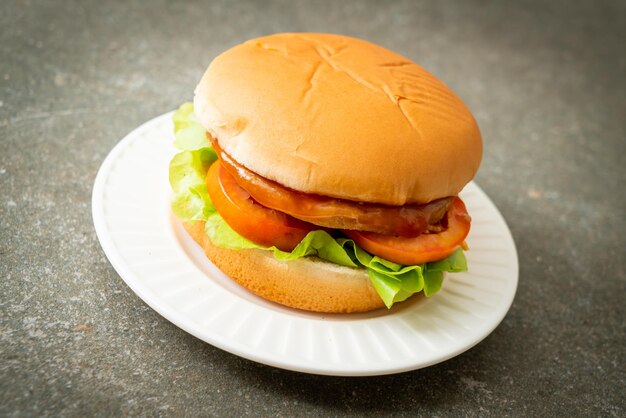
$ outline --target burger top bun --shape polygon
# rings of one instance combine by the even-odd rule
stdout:
[[[427,202],[456,194],[473,178],[480,164],[482,149],[480,132],[472,115],[464,104],[447,86],[421,67],[399,54],[365,41],[340,35],[305,33],[286,33],[253,39],[224,52],[212,62],[195,90],[195,112],[200,121],[217,140],[221,148],[239,163],[260,175],[295,190],[357,201],[398,205]]]

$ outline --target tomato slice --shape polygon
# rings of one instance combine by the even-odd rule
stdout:
[[[440,233],[427,233],[411,238],[362,231],[342,230],[346,235],[351,238],[360,246],[369,252],[383,258],[400,264],[411,265],[440,260],[452,254],[464,241],[470,230],[471,219],[462,200],[456,197],[446,215],[447,228]]]
[[[316,226],[291,217],[281,212],[267,208],[255,202],[247,192],[238,185],[233,177],[224,167],[221,161],[217,161],[210,167],[206,178],[207,188],[213,204],[219,213],[224,219],[236,232],[257,244],[264,246],[274,246],[284,251],[292,251],[309,232],[320,228]]]

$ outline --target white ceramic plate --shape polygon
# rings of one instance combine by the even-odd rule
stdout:
[[[121,140],[104,161],[95,180],[92,205],[95,228],[105,253],[118,273],[137,295],[164,317],[191,334],[221,349],[252,360],[277,367],[316,374],[353,376],[389,374],[421,368],[446,360],[467,350],[485,338],[502,321],[513,300],[518,282],[518,263],[516,250],[509,230],[495,206],[475,184],[469,184],[461,194],[473,219],[471,232],[467,240],[471,250],[466,253],[470,272],[448,275],[440,292],[430,299],[418,296],[389,310],[381,310],[366,314],[336,315],[308,313],[283,307],[256,297],[230,280],[205,258],[202,250],[188,236],[169,208],[171,194],[168,182],[168,163],[174,153],[171,117],[170,112],[145,123]]]

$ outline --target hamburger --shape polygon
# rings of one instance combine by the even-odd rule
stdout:
[[[186,103],[174,113],[175,146],[181,150],[170,163],[170,182],[174,191],[172,207],[190,235],[203,248],[209,260],[236,282],[263,298],[289,307],[320,312],[362,312],[391,306],[421,292],[430,297],[440,289],[445,274],[466,270],[465,240],[470,228],[470,217],[458,194],[477,172],[483,151],[479,128],[467,107],[446,85],[411,60],[370,42],[340,35],[290,32],[253,39],[227,50],[213,60],[197,86],[193,103]]]

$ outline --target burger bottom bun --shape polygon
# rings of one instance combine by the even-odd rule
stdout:
[[[291,307],[311,311],[333,313],[365,312],[384,307],[384,303],[372,285],[366,270],[341,266],[310,257],[287,262],[276,260],[271,252],[257,249],[233,250],[214,246],[204,231],[205,222],[196,221],[183,225],[191,236],[204,250],[208,258],[224,273],[239,284],[262,298]]]

